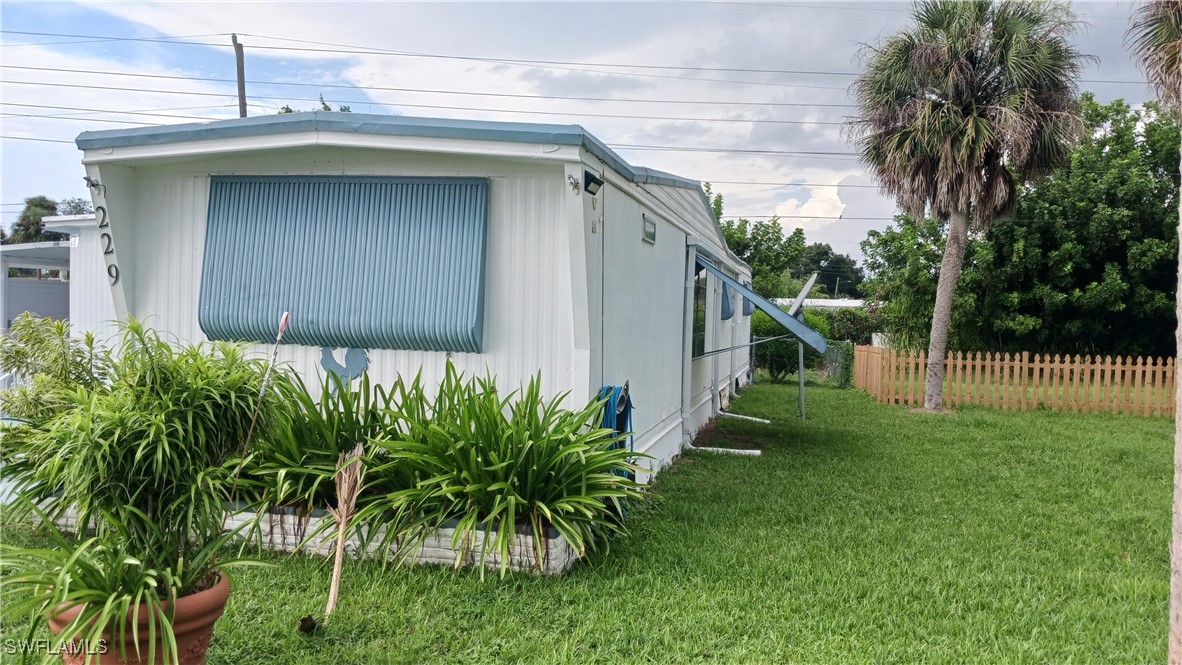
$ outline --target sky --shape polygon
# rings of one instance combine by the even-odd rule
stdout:
[[[71,141],[82,131],[238,117],[231,32],[244,44],[249,115],[273,114],[285,103],[298,110],[315,108],[319,96],[357,112],[583,125],[619,152],[628,162],[711,183],[724,196],[725,216],[780,217],[786,231],[803,227],[808,241],[830,243],[835,251],[860,256],[859,244],[869,230],[885,228],[896,208],[855,159],[841,125],[853,111],[849,89],[866,50],[908,24],[909,2],[798,2],[595,3],[207,2],[3,2],[0,6],[0,199],[3,225],[11,225],[27,196],[86,197],[79,152]],[[1105,102],[1120,97],[1136,105],[1152,96],[1122,43],[1132,3],[1078,2],[1072,6],[1084,25],[1076,36],[1077,48],[1096,59],[1086,70],[1080,87]]]

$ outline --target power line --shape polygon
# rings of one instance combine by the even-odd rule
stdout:
[[[659,65],[628,63],[613,63],[553,60],[502,58],[411,52],[338,43],[299,39],[244,33],[239,33],[241,36],[351,49],[362,49],[367,54],[420,58],[491,62],[502,64],[552,65],[586,67],[610,67],[655,70],[667,70],[736,73],[857,76],[858,73],[805,70],[723,67],[710,67],[687,65]],[[251,48],[282,50],[304,50],[296,47],[287,47],[255,45]]]
[[[609,144],[612,148],[635,150],[669,151],[684,152],[706,152],[752,154],[811,156],[846,156],[857,159],[857,153],[851,153],[827,151],[800,151],[778,150],[748,149],[732,149],[708,147],[686,147],[651,145],[619,144]]]
[[[99,114],[142,115],[146,116],[183,119],[211,120],[216,119],[197,116],[168,114],[155,112],[159,111],[205,109],[225,109],[231,105],[178,107],[170,109],[122,110],[112,110],[19,103],[4,101],[0,101],[0,105],[28,108],[33,108],[65,110]],[[82,120],[87,119],[66,114],[59,115],[27,116],[33,117],[69,119],[77,119]],[[7,112],[1,112],[7,115],[17,115]]]
[[[67,144],[74,145],[74,141],[66,140],[49,139],[28,137],[10,136],[0,136],[0,139],[7,140],[17,140],[32,141]]]
[[[634,103],[745,106],[835,108],[856,108],[855,104],[830,103],[699,100],[681,100],[545,95],[510,93],[460,91],[413,88],[312,83],[283,81],[246,80],[249,85],[283,86],[401,92],[471,96],[481,96],[523,99]],[[225,83],[236,83],[236,79],[155,74],[28,66],[0,65],[0,67],[11,69],[162,79]],[[369,101],[351,102],[361,104],[376,103]]]
[[[89,38],[78,41],[70,41],[23,43],[14,44],[10,43],[0,44],[3,47],[46,46],[104,42],[120,41],[157,42],[169,43],[170,40],[227,36],[231,33],[210,33],[206,34],[190,35],[161,38],[100,37]],[[14,31],[0,30],[0,33],[9,34],[18,34],[38,36],[70,37],[70,35],[61,35],[53,33]]]
[[[317,48],[305,47],[262,45],[249,45],[251,49],[302,52],[314,52],[349,55],[373,55],[482,62],[536,68],[581,71],[612,75],[754,85],[842,90],[845,87],[817,86],[777,82],[689,77],[670,75],[596,70],[587,68],[606,67],[633,69],[791,75],[857,77],[858,72],[723,67],[706,67],[690,65],[659,65],[635,63],[611,63],[507,58],[399,51],[372,47],[359,47],[354,45],[244,33],[238,33],[243,36],[287,42],[321,45]],[[182,45],[230,48],[230,44],[185,41],[174,38],[132,38],[108,36],[14,31],[0,31],[5,34],[32,34],[55,37],[93,39],[107,41],[135,41]],[[1079,79],[1084,83],[1145,84],[1143,80]]]
[[[529,68],[587,72],[619,76],[696,81],[702,82],[781,87],[844,90],[846,87],[728,79],[716,79],[663,74],[594,70],[595,65],[576,67],[546,64],[542,61],[519,60],[436,54],[401,52],[352,47],[342,48],[322,48],[260,45],[249,45],[251,49],[280,51],[325,53],[347,55],[371,55],[476,61]],[[43,35],[64,37],[91,38],[114,41],[151,41],[155,43],[224,48],[233,48],[230,44],[195,42],[176,40],[150,40],[105,36],[37,33]],[[302,42],[306,40],[293,40],[288,38],[248,35],[257,38]],[[660,69],[679,69],[675,67],[651,66]],[[605,65],[617,67],[629,67],[629,65]],[[307,42],[329,44],[325,42]]]
[[[267,39],[354,49],[365,49],[367,53],[405,57],[461,60],[491,62],[503,64],[540,65],[553,65],[587,67],[611,67],[637,69],[694,71],[732,73],[750,73],[788,75],[828,76],[854,77],[859,76],[860,72],[853,72],[757,68],[709,67],[686,65],[658,65],[631,63],[611,63],[553,60],[501,58],[408,52],[370,47],[358,47],[354,45],[242,33],[245,36]],[[1141,81],[1098,80],[1080,79],[1086,83],[1144,83]],[[253,46],[253,48],[284,50],[299,50],[292,47],[262,46]]]
[[[735,149],[708,147],[690,147],[650,145],[614,144],[609,143],[608,146],[615,149],[650,150],[681,152],[702,152],[748,154],[788,155],[807,156],[825,156],[854,155],[854,153],[846,153],[814,151],[765,150],[747,149]],[[81,122],[95,122],[137,125],[164,126],[160,123],[152,123],[94,118],[51,116],[5,112],[5,116],[39,119],[67,120]],[[194,116],[186,116],[198,120],[211,120],[210,118]],[[117,114],[121,112],[113,111],[99,111]]]
[[[151,93],[226,98],[236,96],[231,93],[216,93],[208,92],[167,90],[112,86],[106,86],[83,84],[74,84],[49,82],[2,80],[0,84],[28,85],[48,87],[72,88]]]
[[[835,216],[831,215],[744,215],[736,215],[724,214],[722,219],[728,220],[749,219],[831,219],[835,221],[851,220],[858,221],[893,220],[895,217],[851,217],[840,215]]]
[[[581,117],[688,122],[742,123],[756,124],[842,126],[845,121],[724,118],[703,118],[687,116],[659,116],[585,112],[549,111],[444,105],[421,104],[406,102],[382,103],[368,101],[325,99],[326,102],[348,105],[374,105],[396,107],[534,115]],[[91,89],[112,89],[139,92],[226,97],[230,94],[156,90],[147,89],[18,81],[3,81],[3,83],[60,87],[75,87]],[[319,102],[319,98],[306,98],[282,97],[288,101],[300,101]]]
[[[153,123],[137,121],[105,119],[98,118],[70,117],[15,113],[7,112],[3,112],[4,117],[10,117],[40,119],[73,121],[78,122],[93,122],[142,126],[162,126],[162,123]],[[194,116],[193,119],[209,119]]]
[[[872,188],[877,189],[879,185],[867,184],[818,183],[767,182],[728,181],[720,180],[713,180],[706,178],[701,181],[705,183],[725,185],[747,185],[770,186],[783,188],[790,187],[838,187],[861,188]]]

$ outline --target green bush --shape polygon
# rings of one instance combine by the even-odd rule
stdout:
[[[757,310],[752,316],[751,323],[752,337],[772,338],[788,335],[782,339],[758,344],[753,347],[755,363],[758,368],[767,371],[773,380],[782,380],[785,376],[796,373],[798,366],[797,340],[780,324],[765,313]],[[805,324],[825,337],[829,338],[829,324],[825,319],[810,310],[804,312]],[[805,355],[805,368],[818,368],[823,361],[824,357],[806,346]]]
[[[250,487],[252,496],[265,508],[294,508],[304,512],[333,505],[335,500],[334,478],[340,455],[352,451],[357,444],[366,444],[370,439],[384,437],[396,424],[392,422],[395,403],[409,403],[408,395],[419,395],[418,378],[408,391],[399,377],[392,391],[373,385],[367,372],[355,384],[331,371],[324,379],[318,399],[314,397],[300,378],[295,376],[291,398],[295,409],[290,427],[280,429],[276,434],[255,447],[256,452],[245,464],[242,483]],[[372,452],[366,454],[365,466],[374,466]],[[384,489],[405,489],[404,484]]]
[[[862,307],[847,309],[825,309],[807,310],[806,315],[812,313],[828,322],[828,339],[850,341],[858,345],[866,345],[871,343],[871,338],[874,333],[884,332],[886,326],[879,309]]]
[[[560,407],[565,394],[548,401],[541,396],[540,377],[535,377],[524,390],[502,395],[491,378],[465,380],[449,361],[444,378],[433,398],[428,398],[419,378],[407,384],[399,380],[383,398],[381,435],[370,438],[365,459],[365,481],[352,529],[366,547],[376,543],[398,563],[435,529],[454,526],[453,545],[459,553],[476,549],[481,568],[491,553],[499,556],[502,575],[511,567],[514,536],[521,529],[534,537],[536,563],[545,562],[544,542],[551,528],[581,552],[605,546],[609,535],[621,531],[626,502],[640,498],[640,486],[632,479],[639,468],[631,463],[636,455],[620,444],[625,436],[599,427],[604,402],[597,399],[574,411]],[[327,452],[316,454],[322,461],[319,476],[322,482],[331,480],[336,461]],[[334,450],[347,450],[350,446],[345,439],[334,444]],[[320,496],[306,491],[303,496],[311,499]]]

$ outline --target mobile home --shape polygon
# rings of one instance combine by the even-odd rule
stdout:
[[[751,269],[729,251],[698,182],[631,165],[579,126],[528,124],[314,112],[194,124],[84,133],[77,139],[96,210],[94,221],[102,263],[97,275],[110,301],[78,310],[137,316],[185,341],[219,339],[272,343],[281,311],[292,314],[280,357],[314,384],[328,369],[352,376],[366,369],[377,383],[421,371],[428,384],[437,381],[449,357],[465,373],[492,373],[506,390],[518,387],[540,371],[547,396],[569,391],[571,404],[586,402],[605,386],[627,386],[633,403],[633,447],[661,465],[677,454],[750,378],[750,315],[756,306],[774,308],[750,291]],[[825,342],[793,318],[783,322],[813,347]],[[74,316],[77,329],[103,329],[104,320]]]

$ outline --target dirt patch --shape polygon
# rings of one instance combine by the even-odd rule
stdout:
[[[753,449],[762,450],[766,449],[766,437],[740,432],[721,432],[717,421],[712,421],[700,430],[694,440],[693,445],[697,447],[710,447],[732,449]]]

